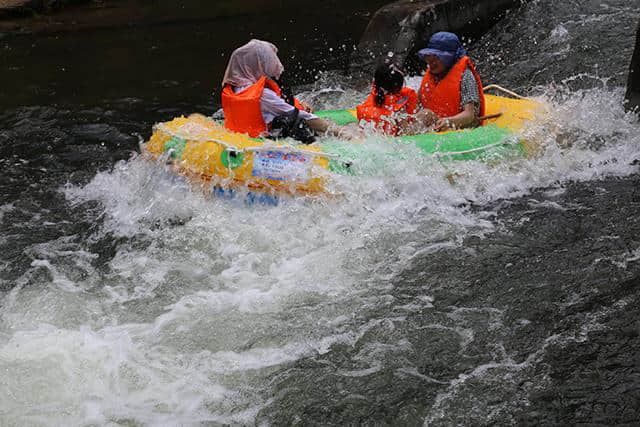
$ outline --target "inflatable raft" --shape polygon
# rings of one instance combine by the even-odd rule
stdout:
[[[287,194],[315,194],[327,192],[326,179],[330,173],[350,173],[350,167],[361,156],[367,156],[367,145],[356,141],[329,141],[306,145],[291,145],[283,141],[263,140],[228,131],[219,123],[202,115],[194,114],[188,117],[179,117],[167,122],[156,124],[150,139],[143,147],[143,151],[158,159],[170,160],[176,170],[194,180],[203,182],[215,189],[232,189],[240,187],[270,195]],[[389,138],[390,143],[414,144],[422,153],[448,160],[492,159],[529,153],[528,144],[517,135],[527,122],[534,120],[542,105],[529,99],[515,99],[497,96],[486,95],[486,115],[495,117],[486,121],[484,126],[475,129]],[[357,122],[354,110],[331,110],[316,113],[341,125]]]

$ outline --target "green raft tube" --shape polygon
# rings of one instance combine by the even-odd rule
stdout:
[[[529,154],[531,150],[530,144],[523,140],[519,133],[527,121],[533,121],[541,108],[541,104],[533,100],[524,98],[516,99],[490,95],[486,95],[486,115],[492,118],[485,121],[485,125],[472,129],[394,137],[393,142],[415,145],[421,153],[437,157],[443,160],[481,160],[485,161]],[[354,142],[326,142],[321,145],[322,151],[337,157],[343,161],[362,159],[370,154],[364,145]],[[340,125],[357,123],[355,110],[326,110],[315,113],[321,117]],[[344,165],[331,161],[331,168],[337,172],[345,172]]]

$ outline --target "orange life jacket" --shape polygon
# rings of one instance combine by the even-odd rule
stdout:
[[[267,126],[262,115],[261,106],[261,98],[265,87],[270,89],[275,92],[278,96],[281,96],[281,88],[272,80],[263,75],[256,83],[239,93],[234,93],[233,89],[230,84],[225,86],[222,93],[222,105],[224,113],[224,125],[226,129],[235,132],[247,134],[252,137],[258,137],[267,130]],[[295,101],[295,107],[299,109],[306,109],[296,98]]]
[[[374,87],[364,103],[356,107],[357,117],[359,121],[364,120],[375,123],[376,127],[382,129],[386,134],[396,135],[400,129],[393,123],[393,114],[403,112],[409,114],[414,114],[417,107],[417,95],[415,91],[406,87],[402,88],[400,92],[396,94],[389,94],[385,96],[385,101],[383,106],[379,106],[375,104],[376,91]]]
[[[439,81],[437,81],[427,68],[420,88],[419,95],[420,101],[423,107],[432,111],[440,118],[444,118],[454,116],[462,112],[461,104],[461,83],[462,77],[466,69],[470,69],[476,81],[480,100],[480,107],[479,116],[485,116],[485,101],[484,94],[480,77],[476,71],[474,66],[469,57],[465,56],[458,61],[448,72],[444,78]]]

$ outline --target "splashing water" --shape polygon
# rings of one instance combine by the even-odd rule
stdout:
[[[509,248],[522,242],[498,241],[499,251],[473,242],[488,240],[493,233],[535,220],[536,208],[562,212],[584,209],[576,202],[538,200],[541,193],[554,200],[578,181],[597,194],[600,180],[637,174],[640,155],[640,123],[622,108],[623,54],[612,57],[610,78],[591,51],[618,50],[617,42],[607,40],[637,18],[637,8],[619,0],[588,5],[590,12],[559,2],[529,1],[475,45],[482,76],[513,88],[524,87],[549,107],[547,119],[528,125],[523,134],[540,148],[534,156],[487,163],[472,161],[443,163],[375,134],[365,140],[371,151],[397,159],[379,175],[334,176],[330,184],[342,195],[341,199],[288,198],[275,208],[204,196],[181,177],[138,156],[113,164],[84,181],[69,173],[63,183],[10,175],[19,191],[40,192],[45,185],[53,186],[58,197],[46,206],[20,199],[0,205],[1,249],[0,290],[0,425],[123,425],[280,424],[333,421],[337,424],[374,421],[412,425],[519,423],[518,411],[529,406],[535,393],[542,394],[554,380],[540,361],[553,346],[588,342],[589,333],[604,331],[605,316],[633,310],[632,298],[623,295],[605,307],[547,324],[518,306],[514,316],[505,305],[527,305],[526,293],[535,295],[535,305],[550,306],[545,318],[589,300],[591,288],[602,282],[611,287],[615,273],[600,278],[597,267],[610,262],[621,277],[637,265],[640,251],[614,232],[599,238],[597,245],[622,249],[569,259],[579,267],[559,266],[561,278],[595,270],[583,288],[544,276],[519,294],[516,289],[527,284],[517,273],[545,258],[533,245],[522,251],[533,258],[510,256]],[[325,72],[302,98],[319,108],[351,108],[367,95]],[[44,134],[43,164],[16,148],[22,157],[3,156],[0,162],[5,170],[24,163],[32,175],[47,173],[49,155],[69,136],[55,130]],[[33,109],[10,127],[16,133],[29,126],[46,130],[52,120],[75,125],[77,113]],[[88,127],[75,129],[83,141],[108,137],[126,146],[127,137],[114,125],[101,130]],[[490,286],[472,275],[507,278],[475,305],[464,298]],[[526,205],[507,220],[490,205],[501,202]],[[78,112],[82,120],[96,121],[95,116],[118,117],[112,110]],[[472,270],[478,252],[486,252],[484,269]],[[513,335],[528,342],[521,347],[507,345]],[[517,298],[496,303],[513,288]],[[33,233],[42,239],[13,244]],[[166,109],[157,116],[180,114],[176,109]],[[52,214],[55,204],[64,205],[63,214]],[[546,290],[545,281],[551,282],[557,293]],[[561,258],[564,248],[547,256]],[[407,79],[416,88],[419,77]],[[560,227],[555,233],[573,233]]]
[[[184,424],[205,422],[250,423],[271,403],[270,377],[297,361],[324,354],[339,345],[351,346],[394,317],[399,309],[413,313],[431,305],[429,294],[381,317],[379,311],[389,306],[393,278],[419,256],[460,245],[464,236],[482,235],[495,227],[489,214],[468,208],[502,198],[516,197],[538,187],[562,188],[568,181],[627,175],[638,170],[629,161],[640,157],[639,125],[621,109],[622,90],[601,88],[572,92],[550,85],[539,99],[550,106],[550,122],[531,125],[525,133],[540,143],[539,155],[489,164],[478,162],[441,163],[429,157],[398,156],[398,163],[384,176],[337,176],[334,183],[345,196],[340,201],[306,198],[285,200],[277,207],[247,206],[240,202],[209,198],[191,190],[187,181],[138,157],[117,164],[111,171],[99,172],[87,186],[68,185],[61,189],[69,202],[78,207],[87,206],[86,216],[103,219],[89,239],[98,241],[108,236],[121,242],[109,264],[96,268],[93,254],[73,235],[30,248],[31,268],[16,281],[18,285],[2,296],[0,336],[0,363],[4,371],[2,417],[9,422],[43,424],[121,423]],[[411,150],[374,135],[364,142],[379,150]],[[374,372],[381,361],[373,354],[366,369],[342,373],[356,376]]]

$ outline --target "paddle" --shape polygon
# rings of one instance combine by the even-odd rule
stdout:
[[[494,113],[496,114],[492,114],[478,117],[478,120],[481,121],[488,120],[501,117],[504,114],[502,113]]]

